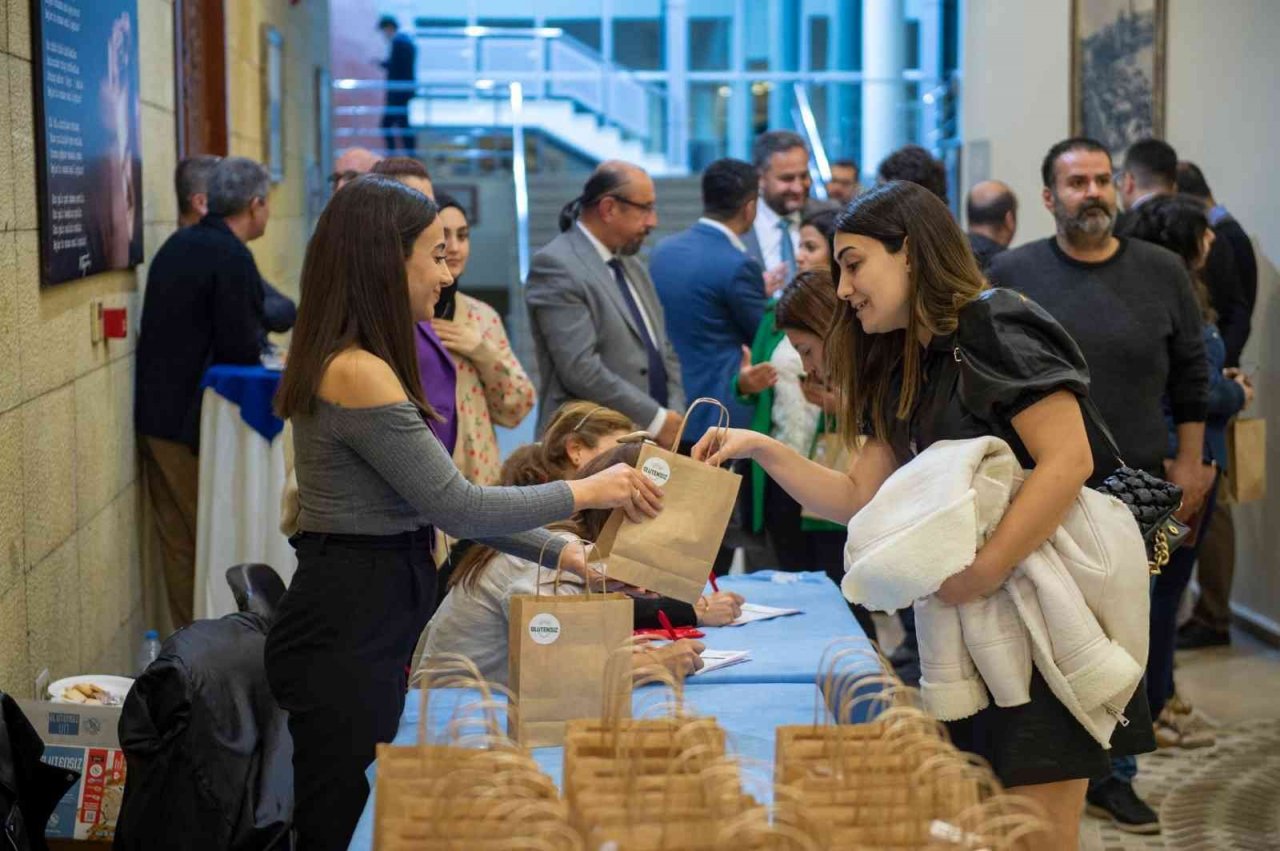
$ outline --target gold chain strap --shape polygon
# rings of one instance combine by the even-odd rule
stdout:
[[[1154,559],[1149,563],[1151,575],[1160,575],[1164,566],[1169,562],[1170,556],[1168,541],[1164,527],[1156,532],[1154,540]]]

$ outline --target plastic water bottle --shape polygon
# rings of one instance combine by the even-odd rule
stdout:
[[[160,642],[157,630],[147,630],[144,635],[138,657],[138,670],[139,674],[145,671],[150,664],[157,659],[160,653]]]

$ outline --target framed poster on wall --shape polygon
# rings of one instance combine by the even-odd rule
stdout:
[[[1093,137],[1104,144],[1115,158],[1133,142],[1146,137],[1164,137],[1164,115],[1166,0],[1072,0],[1071,17],[1071,134]]]
[[[34,107],[42,284],[51,285],[114,269],[129,268],[142,262],[142,188],[139,93],[137,0],[31,0]]]
[[[284,81],[283,58],[284,43],[282,35],[275,27],[263,24],[261,35],[262,45],[261,62],[263,115],[262,114],[263,160],[274,183],[284,180],[284,144],[283,93]]]

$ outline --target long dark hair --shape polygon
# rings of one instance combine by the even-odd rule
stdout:
[[[974,259],[967,240],[943,202],[934,193],[914,183],[895,181],[877,187],[855,199],[835,220],[836,232],[873,237],[893,255],[906,248],[909,262],[908,319],[906,329],[872,335],[864,332],[850,304],[842,299],[824,347],[833,384],[840,389],[848,416],[839,417],[846,445],[855,445],[861,425],[869,426],[877,440],[890,441],[891,419],[906,420],[911,416],[921,383],[921,329],[940,336],[955,331],[961,309],[975,299],[988,286]],[[891,398],[895,376],[900,371],[902,384],[895,407]],[[839,281],[840,269],[833,249],[832,277]]]
[[[473,588],[480,575],[499,551],[485,545],[476,544],[467,550],[453,570],[449,580],[449,588],[460,585],[468,589]],[[568,532],[587,542],[595,542],[612,513],[612,509],[585,509],[574,514],[569,520],[549,526],[550,530]],[[571,478],[576,479],[586,478],[619,463],[624,463],[634,467],[638,461],[641,443],[624,443],[607,450],[589,462]]]
[[[286,368],[275,400],[276,410],[282,418],[314,412],[316,395],[326,366],[333,355],[354,344],[390,364],[410,400],[429,417],[436,417],[422,390],[414,338],[414,329],[405,264],[418,237],[438,216],[432,199],[390,177],[370,174],[359,177],[333,195],[322,214],[307,247],[301,277],[301,298]]]
[[[460,284],[460,278],[455,278],[453,285],[443,288],[435,307],[434,314],[437,319],[454,320],[456,312],[456,297]],[[442,191],[437,191],[434,199],[440,212],[450,208],[458,210],[469,225],[469,217],[466,210],[454,196]]]
[[[1205,233],[1210,227],[1203,202],[1190,195],[1158,196],[1146,201],[1138,207],[1126,236],[1155,244],[1174,252],[1182,259],[1192,280],[1194,293],[1204,322],[1213,323],[1217,318],[1200,271],[1193,268],[1199,259]]]

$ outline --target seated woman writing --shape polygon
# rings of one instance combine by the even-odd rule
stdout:
[[[619,440],[635,432],[635,425],[623,414],[590,402],[572,401],[566,403],[555,413],[540,442],[523,446],[513,452],[502,466],[499,481],[502,486],[532,486],[576,478],[587,464],[618,445]],[[740,617],[744,597],[734,592],[718,591],[702,597],[692,606],[682,601],[636,592],[635,628],[660,628],[658,612],[662,611],[674,626],[725,626]],[[454,548],[451,559],[452,564],[461,564],[476,543],[465,540]],[[438,600],[443,601],[452,584],[452,570],[441,568]]]
[[[521,594],[577,595],[585,592],[582,578],[572,573],[536,566],[533,562],[499,552],[481,544],[475,544],[466,551],[452,573],[449,592],[427,627],[420,663],[444,653],[461,654],[472,660],[486,680],[506,686],[508,678],[508,633],[511,596]],[[684,639],[659,648],[639,650],[636,655],[636,669],[660,662],[679,677],[701,669],[702,642]],[[611,512],[607,510],[586,510],[548,529],[571,538],[594,541],[602,530]],[[634,465],[639,457],[640,443],[616,445],[584,465],[574,478],[581,478],[619,463]],[[608,590],[628,590],[629,586],[610,581]]]

